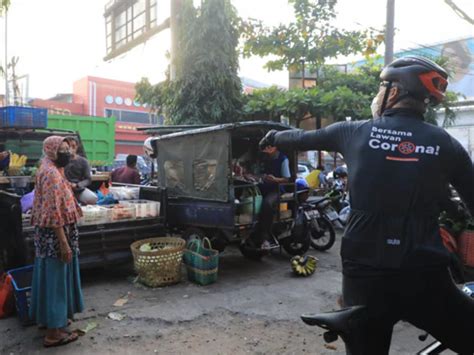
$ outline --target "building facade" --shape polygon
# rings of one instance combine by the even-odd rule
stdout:
[[[116,117],[115,154],[130,154],[143,155],[143,142],[148,136],[143,132],[137,131],[135,127],[162,124],[154,115],[150,114],[146,104],[143,105],[134,100],[136,94],[134,83],[88,76],[73,83],[73,94],[62,94],[48,100],[35,99],[30,102],[30,106],[47,108],[50,114],[74,115],[104,117]]]

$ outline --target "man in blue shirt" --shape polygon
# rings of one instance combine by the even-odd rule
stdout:
[[[275,146],[268,146],[263,149],[263,151],[268,157],[264,163],[264,170],[263,183],[259,185],[261,191],[263,196],[262,208],[259,223],[259,233],[262,240],[262,249],[270,249],[273,241],[271,230],[278,197],[281,192],[278,184],[289,182],[291,175],[289,167],[289,161],[286,155],[282,154]]]

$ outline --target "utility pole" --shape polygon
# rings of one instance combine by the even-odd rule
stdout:
[[[176,56],[178,52],[180,23],[181,22],[180,15],[181,10],[182,6],[181,0],[170,0],[170,21],[171,41],[170,79],[173,82],[176,78]]]
[[[385,37],[385,53],[384,62],[385,66],[393,61],[394,37],[394,20],[395,4],[395,0],[387,0],[386,26]]]
[[[301,85],[302,89],[305,89],[305,59],[301,59],[300,61],[302,66],[302,70],[301,81],[302,79]]]

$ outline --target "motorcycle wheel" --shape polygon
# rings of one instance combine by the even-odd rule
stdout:
[[[288,237],[281,240],[280,242],[287,253],[293,256],[305,254],[309,249],[311,245],[311,236],[310,231],[305,229],[304,232],[304,236],[300,237],[296,237],[292,235]]]
[[[251,236],[244,241],[244,242],[240,244],[239,248],[243,256],[251,260],[260,260],[266,253],[267,252],[260,250],[262,249],[257,249],[257,246],[253,240]]]
[[[331,222],[327,218],[323,217],[318,217],[317,221],[319,225],[320,229],[319,231],[311,229],[311,246],[316,250],[321,251],[325,251],[331,248],[335,242],[336,237],[335,230]]]

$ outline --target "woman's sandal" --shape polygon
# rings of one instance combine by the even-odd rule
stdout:
[[[38,325],[38,329],[40,330],[44,330],[48,328],[47,327],[43,325]],[[68,319],[67,324],[66,328],[67,327],[69,327],[72,323],[73,321],[70,319]]]
[[[75,341],[79,338],[78,337],[77,333],[73,332],[72,332],[59,339],[57,339],[54,341],[48,341],[47,338],[44,339],[43,344],[45,348],[54,347],[65,345]]]

